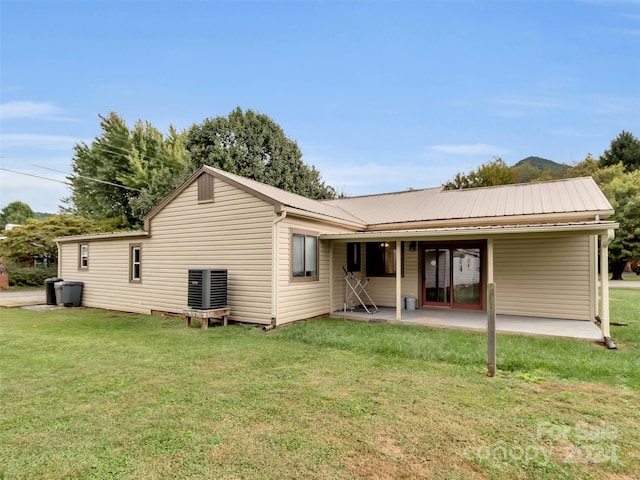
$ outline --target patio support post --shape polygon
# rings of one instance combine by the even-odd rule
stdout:
[[[334,273],[334,256],[333,241],[329,241],[329,301],[329,313],[334,312]]]
[[[401,295],[401,269],[402,265],[401,250],[401,242],[399,239],[396,243],[395,258],[396,280],[396,320],[400,322],[402,314]]]
[[[496,370],[496,319],[495,296],[494,271],[494,245],[493,238],[488,238],[487,241],[487,343],[487,365],[489,377],[494,377]]]
[[[488,238],[487,241],[487,284],[491,284],[494,283],[494,255],[493,242],[493,238]]]
[[[488,299],[487,316],[488,314],[487,333],[487,359],[488,377],[494,377],[496,372],[496,321],[495,298],[495,284],[490,282],[487,286]]]
[[[601,320],[602,332],[605,343],[610,337],[609,299],[608,270],[608,245],[614,237],[614,230],[607,230],[607,232],[602,233],[600,236],[600,262],[601,306]]]

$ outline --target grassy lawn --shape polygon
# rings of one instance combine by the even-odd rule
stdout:
[[[264,333],[253,327],[185,329],[182,320],[85,309],[36,312],[19,309],[1,309],[0,364],[0,479],[164,479],[168,478],[215,479],[359,478],[382,479],[444,478],[639,479],[640,473],[640,290],[611,290],[612,320],[629,322],[629,327],[612,327],[612,335],[620,349],[614,352],[588,342],[503,335],[498,336],[498,377],[486,378],[484,335],[478,333],[328,320],[304,322]]]

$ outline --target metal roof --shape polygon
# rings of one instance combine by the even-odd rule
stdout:
[[[342,223],[356,229],[395,228],[394,224],[428,223],[433,221],[483,223],[492,222],[494,218],[502,218],[501,224],[508,222],[510,217],[529,216],[533,224],[539,220],[533,215],[547,215],[548,222],[563,216],[569,216],[577,220],[599,217],[605,218],[613,213],[613,209],[593,179],[589,177],[523,184],[453,190],[444,190],[440,187],[383,194],[325,200],[314,200],[256,181],[209,166],[204,166],[145,217],[145,228],[149,230],[149,221],[200,175],[206,172],[272,204],[276,211],[287,211],[293,214],[305,215],[330,222]]]
[[[229,181],[239,187],[258,195],[274,204],[278,204],[285,207],[290,207],[307,212],[348,222],[364,226],[362,220],[357,218],[352,214],[346,211],[340,205],[335,205],[312,199],[296,194],[256,181],[215,168],[204,165],[203,169],[216,177]]]
[[[605,217],[613,213],[613,208],[591,177],[542,182],[453,190],[438,188],[328,200],[321,202],[329,205],[341,207],[371,226],[394,223],[421,222],[440,220],[473,219],[543,214],[587,213]]]

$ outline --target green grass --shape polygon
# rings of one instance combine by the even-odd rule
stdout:
[[[486,378],[484,335],[476,333],[328,320],[304,322],[263,333],[257,328],[235,326],[205,330],[184,328],[182,320],[85,309],[36,312],[19,309],[1,309],[0,479],[35,479],[296,478],[637,478],[640,474],[640,367],[640,290],[611,290],[612,320],[629,322],[629,327],[613,327],[612,334],[621,349],[612,352],[589,342],[498,335],[498,376]]]

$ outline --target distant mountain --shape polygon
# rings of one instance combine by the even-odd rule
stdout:
[[[521,160],[514,165],[514,167],[522,167],[526,165],[529,165],[537,169],[541,173],[548,169],[552,172],[553,175],[561,175],[569,169],[568,165],[561,163],[554,162],[554,161],[535,156],[530,156],[526,158]]]

